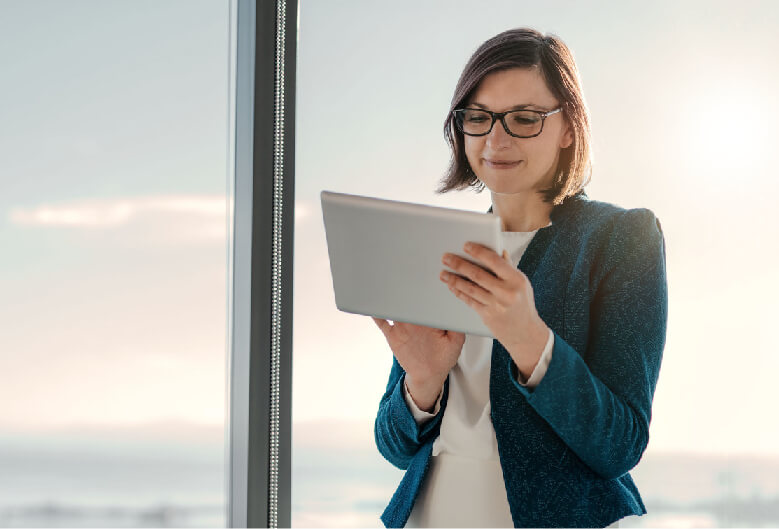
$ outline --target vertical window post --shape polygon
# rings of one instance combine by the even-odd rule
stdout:
[[[233,0],[230,7],[235,13],[232,19],[235,72],[231,77],[234,119],[231,142],[234,159],[234,218],[231,258],[228,394],[228,450],[227,501],[229,527],[291,527],[291,388],[293,241],[294,215],[294,109],[297,26],[297,3],[283,0]]]

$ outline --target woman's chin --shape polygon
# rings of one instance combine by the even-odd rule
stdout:
[[[513,180],[505,178],[487,178],[481,180],[487,189],[496,194],[513,194],[526,192],[532,189],[528,186],[524,185],[515,179]]]

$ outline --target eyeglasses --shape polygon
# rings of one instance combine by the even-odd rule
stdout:
[[[537,136],[542,132],[545,119],[549,116],[561,111],[562,107],[546,112],[531,110],[517,110],[500,113],[479,109],[465,108],[453,110],[453,112],[457,126],[464,134],[471,136],[483,136],[490,133],[496,120],[500,119],[504,129],[509,135],[519,138],[529,138]]]

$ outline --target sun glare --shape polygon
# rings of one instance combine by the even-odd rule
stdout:
[[[776,112],[771,97],[764,93],[761,84],[753,79],[740,79],[727,83],[721,83],[695,95],[682,113],[684,117],[682,144],[687,146],[687,160],[696,172],[710,179],[728,181],[737,174],[740,180],[748,179],[753,181],[766,176],[769,162],[768,145],[777,141],[775,129],[771,123]]]

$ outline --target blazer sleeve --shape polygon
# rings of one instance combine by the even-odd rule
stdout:
[[[438,435],[441,420],[446,404],[448,393],[448,377],[445,383],[441,398],[440,411],[431,420],[418,425],[406,403],[403,389],[405,378],[405,372],[393,355],[393,364],[386,390],[380,401],[379,408],[375,421],[374,434],[376,444],[379,451],[390,463],[399,468],[405,470],[418,450],[432,438]]]
[[[667,325],[667,290],[665,244],[660,223],[649,209],[633,209],[621,213],[611,234],[602,256],[598,256],[592,274],[594,288],[590,303],[589,333],[586,351],[578,352],[556,333],[551,363],[544,377],[534,390],[514,384],[539,415],[543,417],[566,444],[586,465],[603,478],[612,479],[625,474],[639,462],[648,444],[652,402],[661,364]],[[513,374],[517,367],[511,362],[509,368]]]

